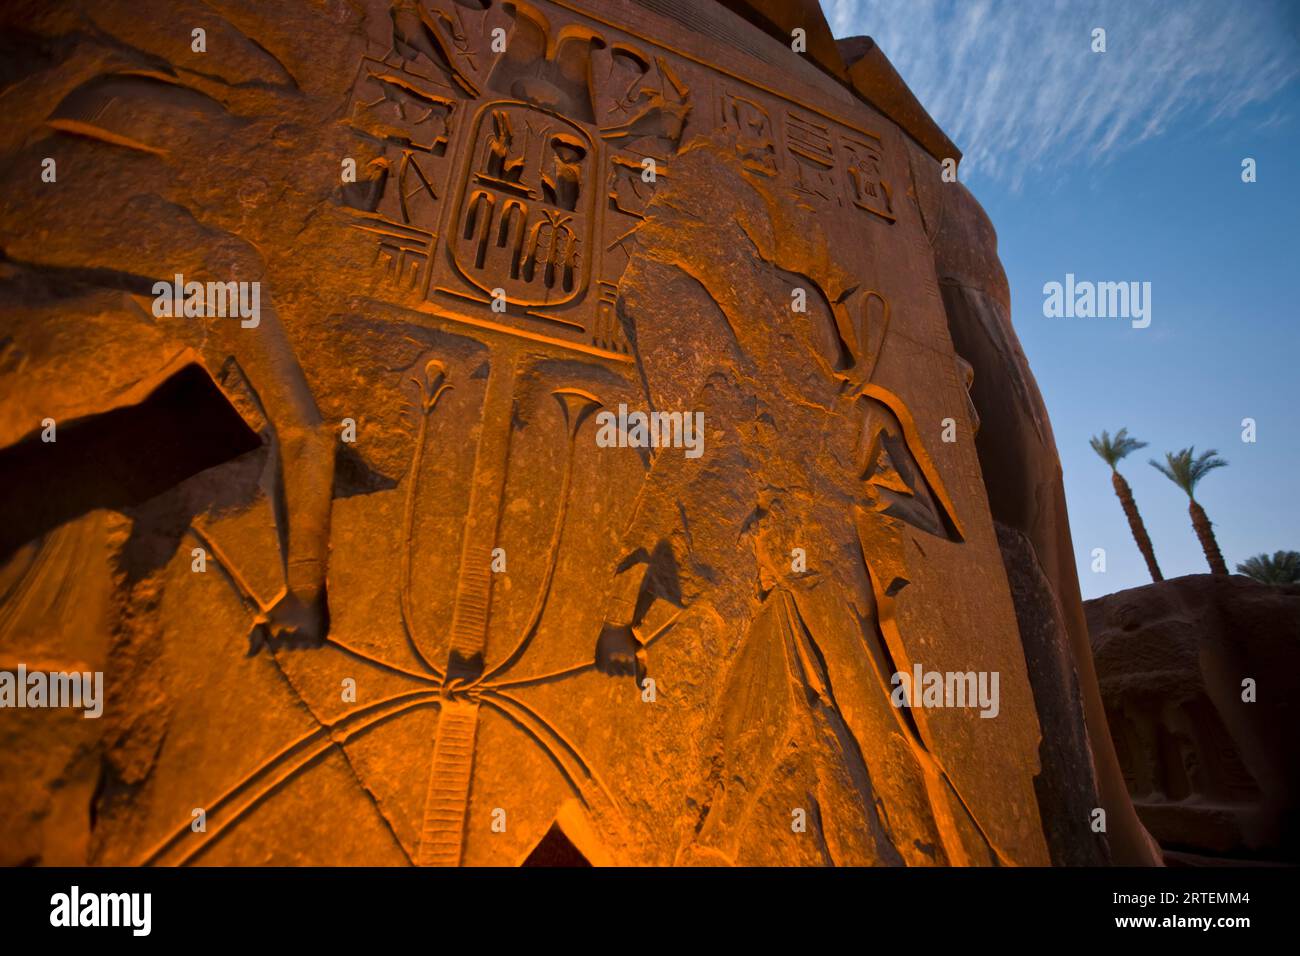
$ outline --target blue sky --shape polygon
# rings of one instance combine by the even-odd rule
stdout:
[[[1047,0],[822,0],[835,36],[870,34],[965,155],[961,175],[992,217],[1012,292],[1013,320],[1046,400],[1061,455],[1080,579],[1085,598],[1149,582],[1103,463],[1087,445],[1090,435],[1123,427],[1149,444],[1123,463],[1166,577],[1208,571],[1188,518],[1186,496],[1146,462],[1167,450],[1215,448],[1230,464],[1204,478],[1196,496],[1210,516],[1229,567],[1259,552],[1300,548],[1300,427],[1296,397],[1300,332],[1300,3],[1268,0],[1151,0],[1051,2]],[[1044,318],[1043,285],[1071,273],[1079,280],[1151,282],[1152,322],[1136,330],[1124,319]],[[1257,442],[1243,443],[1241,421],[1249,416],[1257,421]],[[1241,162],[1256,159],[1258,182],[1243,184]],[[1091,52],[1091,32],[1106,29],[1106,53]],[[1105,547],[1107,571],[1093,573],[1091,551]]]

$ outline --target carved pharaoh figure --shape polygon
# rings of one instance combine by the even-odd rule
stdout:
[[[314,7],[295,32],[221,2],[208,33],[225,44],[217,73],[147,23],[127,44],[90,39],[0,91],[18,121],[2,146],[15,165],[59,156],[59,188],[26,183],[5,207],[1,383],[11,423],[2,452],[25,469],[21,511],[56,470],[37,443],[42,418],[60,421],[60,440],[124,479],[121,495],[95,495],[95,480],[64,483],[8,550],[0,651],[74,654],[32,634],[31,607],[79,619],[109,677],[102,766],[77,778],[96,809],[94,830],[62,843],[51,827],[24,836],[23,856],[114,863],[514,864],[552,859],[623,864],[1040,864],[1050,859],[1037,795],[1040,722],[975,440],[977,420],[937,279],[915,132],[722,6],[664,2],[626,16],[589,1],[374,0]],[[265,283],[261,324],[159,317],[148,298],[153,282],[179,274]],[[703,454],[598,444],[594,416],[619,407],[703,416]],[[998,673],[999,713],[892,705],[893,675],[913,671]],[[221,435],[202,455],[171,437],[152,453],[178,462],[169,479],[149,483],[130,447],[156,426],[179,381],[191,415],[166,435]],[[65,587],[74,554],[103,570]],[[38,781],[18,796],[53,820]],[[58,4],[34,30],[59,34]],[[125,15],[109,11],[105,37],[125,30]]]

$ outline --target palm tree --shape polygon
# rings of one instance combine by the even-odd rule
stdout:
[[[1091,448],[1112,468],[1112,484],[1121,504],[1136,542],[1145,560],[1153,581],[1162,581],[1163,577],[1156,560],[1152,544],[1140,515],[1129,485],[1117,469],[1118,463],[1131,452],[1146,447],[1146,443],[1127,436],[1127,428],[1121,428],[1113,438],[1103,429],[1100,438],[1093,436],[1090,441]]]
[[[1252,557],[1235,567],[1238,572],[1264,584],[1287,584],[1300,582],[1300,552],[1279,550],[1270,556],[1264,553]]]
[[[1194,497],[1194,490],[1199,481],[1212,470],[1226,466],[1227,462],[1217,456],[1217,450],[1208,450],[1194,457],[1194,446],[1175,453],[1166,453],[1166,463],[1162,464],[1153,459],[1149,462],[1189,496],[1189,512],[1195,532],[1200,542],[1212,573],[1216,575],[1228,575],[1228,570],[1214,535],[1211,522],[1203,509]]]

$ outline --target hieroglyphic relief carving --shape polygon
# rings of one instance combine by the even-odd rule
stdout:
[[[518,101],[499,101],[483,105],[478,115],[472,165],[452,227],[451,254],[461,276],[490,297],[495,288],[503,289],[506,302],[528,306],[553,305],[570,301],[585,290],[590,267],[594,159],[592,140],[582,128],[564,118]]]
[[[464,96],[475,98],[480,95],[486,75],[492,64],[492,55],[488,44],[491,30],[504,22],[502,6],[489,0],[450,0],[444,3],[426,3],[421,0],[393,0],[390,10],[393,51],[406,60],[425,59],[440,71]]]
[[[593,343],[598,347],[625,354],[629,353],[629,345],[616,313],[617,303],[617,285],[601,280],[596,317],[592,339]]]
[[[950,399],[954,386],[917,361],[876,379],[892,312],[912,330],[924,305],[897,277],[928,249],[880,242],[881,262],[863,255],[856,210],[818,218],[812,204],[848,206],[858,194],[842,149],[871,136],[674,49],[553,3],[403,0],[391,6],[391,42],[371,31],[350,101],[327,109],[378,154],[343,193],[345,222],[380,238],[379,257],[404,295],[290,272],[295,294],[348,338],[339,348],[307,321],[296,327],[330,414],[364,412],[360,457],[388,455],[387,486],[334,502],[329,579],[352,629],[336,624],[308,654],[265,643],[247,671],[270,677],[293,720],[315,725],[258,740],[247,761],[176,798],[212,812],[208,834],[193,833],[175,801],[141,811],[155,826],[132,847],[148,862],[177,863],[259,852],[225,836],[264,824],[280,793],[316,784],[315,771],[349,775],[406,861],[424,864],[515,861],[524,839],[478,829],[485,790],[495,783],[516,814],[574,799],[626,862],[671,862],[715,849],[724,862],[746,862],[741,843],[769,843],[773,860],[967,860],[956,825],[936,839],[927,819],[954,820],[969,793],[943,753],[879,693],[910,637],[895,615],[924,584],[928,552],[979,576],[966,528],[979,499],[949,492],[960,465],[935,462],[913,419],[931,387]],[[210,508],[196,516],[185,544],[205,548],[217,574],[200,579],[171,561],[168,648],[199,610],[211,610],[226,652],[240,624],[273,625],[278,597],[256,577],[257,539]],[[616,395],[654,408],[708,409],[705,461],[669,448],[620,456],[591,440],[593,410]],[[792,838],[784,798],[817,800],[817,827],[879,832],[880,853],[828,837]],[[677,476],[652,541],[615,557],[632,514]],[[616,632],[602,621],[601,591],[626,573],[634,611]],[[758,737],[731,701],[742,694],[764,715],[768,690],[787,737]],[[413,409],[386,401],[427,355]],[[337,678],[364,673],[360,702],[338,707]],[[809,291],[812,313],[788,316],[791,282]],[[795,543],[815,556],[807,578],[787,560]],[[508,545],[515,578],[496,577],[494,551]],[[663,679],[658,708],[640,697],[647,674]],[[884,740],[900,749],[900,761],[857,753]],[[803,791],[748,799],[788,777]],[[508,49],[495,53],[486,38],[498,24],[509,33]],[[690,639],[651,646],[685,618]],[[696,199],[725,177],[729,187],[691,215]],[[801,755],[821,762],[810,775],[784,772]],[[709,138],[719,125],[729,126],[741,149]],[[732,800],[732,768],[754,792]],[[304,838],[299,859],[330,857]],[[725,313],[702,344],[688,337]],[[205,739],[178,759],[201,764]],[[346,813],[334,787],[322,809]],[[699,809],[697,821],[673,816],[682,804]]]
[[[504,328],[529,319],[544,320],[550,333],[582,332],[592,344],[617,342],[608,304],[589,294],[592,272],[604,283],[616,283],[627,261],[634,229],[659,179],[668,176],[691,109],[689,86],[668,57],[574,26],[557,31],[541,9],[525,3],[506,5],[510,32],[506,47],[488,71],[465,133],[469,163],[459,177],[461,192],[447,219],[447,244],[451,275],[436,262],[431,287],[434,301],[456,301],[456,308],[491,304],[493,290],[504,291],[505,313],[497,309],[487,321]],[[608,201],[603,246],[596,236],[596,204]]]
[[[412,597],[415,552],[421,547],[414,530],[425,457],[429,455],[428,424],[443,395],[454,387],[444,362],[430,358],[416,378],[419,420],[406,483],[402,564],[398,581],[402,628],[412,660],[401,662],[381,659],[332,638],[321,649],[408,678],[412,688],[356,708],[289,745],[205,805],[213,810],[214,827],[196,836],[185,822],[143,856],[141,864],[183,864],[197,858],[279,787],[307,768],[322,749],[414,707],[438,706],[439,715],[429,757],[429,777],[418,843],[407,855],[420,866],[454,866],[461,862],[480,708],[486,706],[520,727],[556,764],[584,806],[597,807],[617,822],[619,803],[591,764],[550,718],[519,698],[515,689],[544,681],[562,680],[595,669],[595,659],[577,660],[557,673],[519,675],[515,670],[539,635],[552,595],[554,578],[570,504],[579,431],[602,401],[586,389],[567,386],[552,389],[565,437],[565,459],[555,500],[555,517],[542,576],[532,597],[531,611],[516,638],[496,658],[486,659],[493,590],[488,558],[498,541],[505,477],[509,462],[521,371],[508,362],[492,372],[486,398],[488,424],[478,441],[468,518],[464,525],[451,628],[444,636],[430,635]],[[249,613],[253,629],[263,621],[269,607],[219,541],[202,525],[190,529]],[[672,629],[669,620],[643,638],[648,646]],[[267,646],[267,653],[278,662],[279,647]]]
[[[394,3],[391,50],[364,59],[353,94],[352,127],[385,143],[385,152],[362,170],[357,184],[344,190],[345,202],[367,214],[353,224],[378,237],[376,268],[394,287],[407,292],[422,290],[453,313],[496,305],[481,321],[504,328],[532,319],[545,321],[548,334],[582,333],[590,340],[612,341],[607,333],[593,333],[601,305],[587,294],[591,273],[599,271],[602,281],[616,283],[629,258],[635,228],[658,182],[668,175],[692,109],[690,89],[672,58],[581,28],[555,29],[543,9],[527,3]],[[609,214],[603,249],[593,231],[601,180],[606,178]],[[500,53],[487,41],[488,32],[499,29],[509,35]],[[471,157],[455,176],[445,157],[459,154]],[[505,313],[492,293],[504,290]]]
[[[680,148],[686,122],[692,109],[690,89],[664,55],[651,57],[631,45],[615,44],[610,49],[597,51],[593,56],[593,97],[601,136],[609,148],[608,217],[606,221],[603,281],[614,287],[634,252],[636,228],[661,181],[671,175],[671,163]],[[593,341],[613,341],[617,325],[612,302],[603,297],[597,308],[597,329]]]
[[[883,177],[883,147],[880,138],[864,136],[860,138],[845,136],[842,141],[842,149],[847,169],[848,198],[854,205],[888,222],[895,222],[891,187]]]
[[[787,181],[799,195],[829,206],[850,205],[892,224],[896,219],[893,203],[893,189],[884,172],[884,146],[878,135],[856,131],[851,133],[803,112],[788,109],[782,117],[781,134],[762,98],[727,91],[720,99],[720,121],[733,135],[736,150],[749,169]],[[779,146],[784,140],[784,154]]]
[[[792,110],[785,114],[785,139],[792,161],[788,166],[794,189],[827,204],[861,209],[886,222],[895,222],[896,216],[893,207],[893,190],[884,173],[884,149],[882,139],[873,135],[834,129],[825,122]]]
[[[424,79],[415,74],[405,72],[402,66],[392,66],[377,58],[364,56],[353,91],[353,107],[350,122],[355,128],[376,138],[401,144],[414,150],[437,156],[445,156],[455,99],[441,93]]]
[[[431,176],[414,147],[371,169],[370,191],[390,201],[384,178],[401,177],[395,207],[403,228],[386,228],[380,257],[389,272],[404,275],[406,287],[421,285],[460,303],[489,303],[488,292],[506,289],[506,302],[523,307],[517,314],[591,331],[596,307],[584,294],[589,270],[615,282],[629,256],[636,222],[643,214],[659,178],[668,176],[691,110],[691,94],[680,66],[669,55],[628,43],[603,31],[569,26],[560,31],[539,5],[439,2],[425,5],[399,1],[393,8],[392,74],[418,70],[442,74],[447,130],[453,108],[472,122],[460,122],[460,136],[482,141],[483,108],[493,92],[536,110],[549,111],[575,127],[554,143],[545,161],[552,168],[531,173],[556,207],[565,208],[578,202],[575,193],[594,189],[591,175],[607,179],[608,211],[626,218],[620,228],[603,230],[603,249],[583,243],[581,217],[539,211],[525,226],[526,197],[505,198],[489,190],[472,192],[443,215],[472,228],[468,237],[448,222],[454,276],[441,275],[440,257],[431,255],[439,240],[434,229],[410,233],[417,201],[425,205],[450,191],[439,186],[448,171],[440,168]],[[892,188],[883,172],[883,144],[874,134],[846,131],[815,115],[790,109],[778,114],[761,94],[733,85],[718,90],[716,122],[730,130],[749,169],[787,179],[801,196],[836,207],[846,203],[881,220],[894,222]],[[507,140],[530,135],[519,115],[494,114],[489,150],[516,149],[495,186],[508,190],[512,175],[521,175],[524,163],[518,146],[506,147]],[[408,99],[428,94],[413,82],[391,82],[367,93],[369,110],[386,106],[409,117]],[[421,244],[427,245],[436,274],[420,280]],[[496,28],[509,32],[503,52],[494,53],[487,32]],[[523,291],[541,274],[544,293]],[[446,151],[445,136],[432,144],[434,152]],[[529,242],[528,230],[537,229],[537,244]],[[647,176],[645,162],[654,161],[653,176]],[[504,283],[488,280],[502,272]]]
[[[668,175],[666,168],[656,163],[654,181],[650,180],[645,171],[646,167],[641,163],[623,156],[616,155],[611,158],[608,195],[612,210],[637,219],[643,219],[648,204],[653,196],[659,177]],[[616,237],[614,241],[618,243],[622,237]]]
[[[601,137],[610,147],[609,197],[612,210],[640,220],[660,178],[670,175],[670,161],[680,147],[685,121],[691,110],[689,89],[662,55],[650,58],[636,48],[618,43],[611,50],[599,50],[593,57],[593,95]],[[616,237],[608,248],[622,247],[623,237]]]
[[[499,15],[482,19],[483,29],[502,29],[509,37],[488,63],[480,56],[471,101],[462,107],[468,119],[458,150],[464,158],[453,190],[454,202],[446,214],[446,251],[435,256],[429,298],[455,315],[467,309],[480,311],[483,322],[506,331],[517,328],[530,335],[536,319],[546,323],[548,335],[584,333],[593,311],[586,291],[600,251],[593,233],[602,155],[589,127],[592,100],[586,79],[591,51],[603,43],[592,31],[553,32],[547,15],[528,3],[500,5]]]
[[[869,398],[864,401],[862,442],[859,447],[869,507],[874,511],[898,520],[928,534],[958,542],[962,540],[948,496],[938,482],[937,471],[915,435],[909,435],[903,421],[884,401]]]
[[[392,65],[374,57],[363,58],[354,87],[350,125],[362,136],[377,145],[381,154],[356,173],[357,183],[343,185],[344,202],[361,213],[351,224],[378,238],[378,263],[383,274],[395,285],[406,290],[418,288],[436,234],[440,201],[449,167],[446,158],[457,102],[418,75],[406,72],[403,62]]]
[[[690,91],[665,56],[659,55],[651,58],[637,48],[624,44],[614,44],[610,49],[598,49],[592,55],[593,93],[597,125],[601,128],[601,136],[618,149],[639,152],[666,161],[679,146],[687,117],[691,110]]]
[[[779,171],[777,143],[773,123],[767,111],[755,98],[729,91],[722,94],[720,101],[721,121],[734,135],[737,151],[747,168],[775,177]]]
[[[837,180],[837,160],[834,137],[829,125],[790,110],[786,115],[786,144],[795,161],[791,165],[795,180],[794,187],[797,191],[810,195],[828,204],[839,204],[840,196]]]

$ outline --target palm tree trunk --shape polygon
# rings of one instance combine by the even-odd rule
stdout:
[[[1225,576],[1229,573],[1213,532],[1211,523],[1203,508],[1193,499],[1189,499],[1189,511],[1194,529],[1201,544],[1212,574]]]
[[[1127,482],[1117,470],[1112,470],[1112,483],[1129,523],[1132,534],[1144,558],[1153,581],[1158,582],[1164,579],[1157,563],[1152,544],[1140,515],[1130,488]]]

